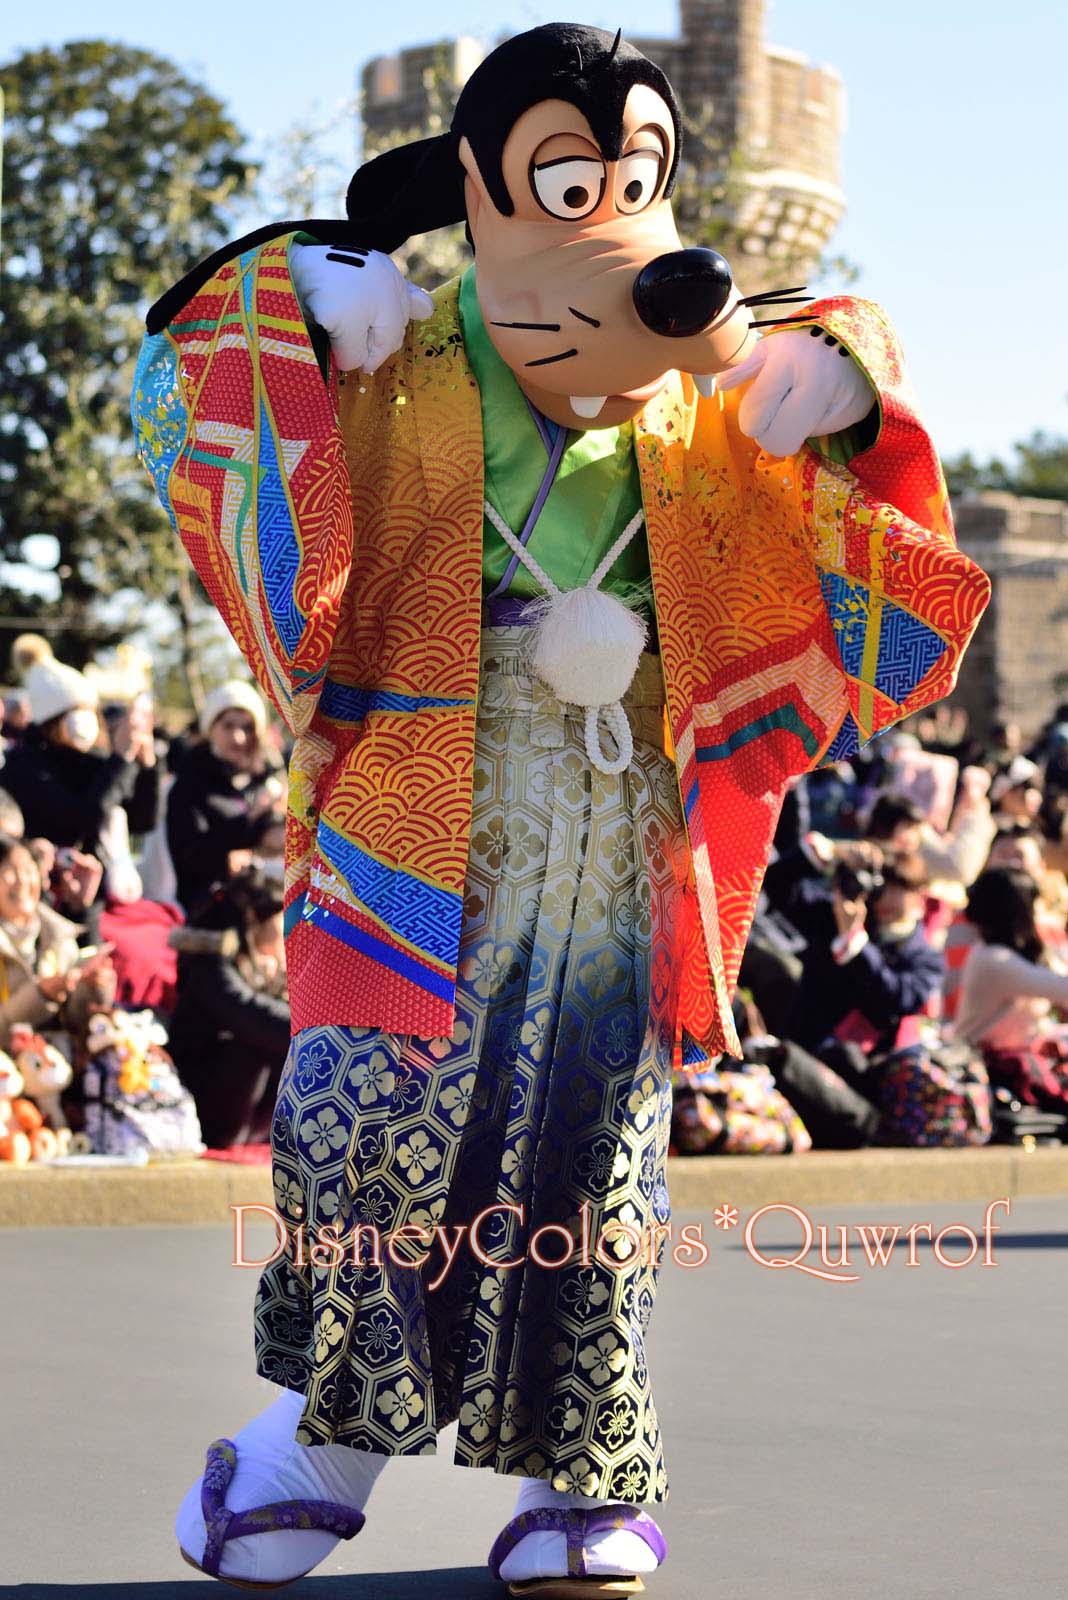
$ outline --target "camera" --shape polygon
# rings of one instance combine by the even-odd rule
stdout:
[[[876,867],[854,866],[844,862],[838,862],[835,868],[833,882],[843,899],[849,901],[868,900],[878,893],[884,885],[883,875]]]

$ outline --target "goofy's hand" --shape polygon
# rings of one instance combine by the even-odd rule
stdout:
[[[739,404],[738,428],[773,456],[788,456],[797,452],[806,439],[831,434],[863,421],[876,401],[876,393],[865,374],[840,343],[817,326],[763,337],[748,360],[718,378],[718,388],[725,391],[751,378],[757,379]]]
[[[291,275],[305,313],[327,332],[340,371],[358,368],[370,374],[402,345],[409,318],[420,320],[432,314],[433,302],[429,294],[410,283],[385,253],[341,246],[293,245],[291,255]]]

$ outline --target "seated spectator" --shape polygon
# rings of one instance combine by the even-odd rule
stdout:
[[[1064,875],[1068,875],[1068,790],[1057,788],[1046,788],[1038,821],[1047,867]]]
[[[94,1006],[111,999],[115,978],[105,952],[85,956],[77,946],[78,928],[42,903],[40,875],[32,854],[21,841],[0,836],[0,1049],[8,1048],[11,1028],[21,1022],[45,1034],[54,1029],[77,1032]]]
[[[1037,763],[1046,762],[1059,727],[1068,728],[1068,702],[1061,702],[1055,707],[1052,717],[1044,724],[1037,737],[1025,752],[1028,757]]]
[[[10,838],[23,839],[25,832],[24,819],[20,808],[6,790],[0,789],[0,833]]]
[[[1039,891],[1032,875],[1019,869],[994,868],[984,872],[972,887],[967,907],[969,920],[978,931],[979,941],[971,948],[964,968],[956,1027],[957,1035],[969,1043],[996,1051],[1014,1051],[1032,1047],[1058,1028],[1051,1015],[1052,1006],[1068,1007],[1068,971],[1056,969],[1045,947],[1035,918]]]
[[[110,754],[99,747],[103,738],[95,688],[85,676],[55,660],[47,643],[30,635],[16,641],[15,656],[23,668],[34,722],[21,743],[7,753],[3,770],[5,788],[23,812],[26,836],[46,839],[58,848],[71,848],[102,859],[106,871],[101,893],[108,889],[107,872],[126,868],[120,850],[113,848],[114,860],[109,859],[108,842],[129,837],[129,832],[146,833],[154,825],[159,792],[159,776],[151,730],[146,733],[129,715],[116,724]]]
[[[1019,755],[1012,758],[1007,767],[993,777],[990,792],[990,802],[997,822],[1022,822],[1029,826],[1033,825],[1041,810],[1043,798],[1041,786],[1041,772],[1036,763],[1024,756]]]
[[[761,890],[768,907],[790,922],[792,907],[809,892],[803,885],[808,884],[821,897],[828,887],[828,874],[841,865],[861,869],[878,869],[883,861],[883,848],[866,840],[832,839],[814,830],[802,836],[800,843],[794,850],[785,850],[768,866]]]
[[[24,690],[16,689],[5,692],[3,702],[3,722],[0,731],[0,752],[20,743],[31,721],[29,700]]]
[[[277,1089],[289,1047],[290,1017],[285,976],[281,886],[254,869],[238,875],[216,893],[193,927],[177,930],[170,937],[178,949],[178,1001],[170,1032],[171,1052],[181,1078],[194,1095],[205,1141],[212,1148],[268,1141]]]
[[[1023,872],[1032,879],[1038,891],[1035,907],[1036,926],[1045,949],[1060,956],[1068,956],[1068,937],[1065,930],[1063,874],[1047,867],[1040,838],[1024,823],[1003,823],[995,836],[984,870],[1005,869]],[[980,941],[980,935],[966,910],[960,910],[947,931],[944,949],[946,968],[942,997],[942,1014],[944,1021],[955,1021],[959,1009],[963,971],[972,947]]]
[[[871,1052],[893,1049],[902,1020],[921,1014],[939,990],[944,968],[942,955],[929,944],[923,923],[928,884],[926,868],[920,855],[894,856],[878,870],[853,867],[837,874],[835,883],[800,880],[787,914],[808,942],[802,961],[802,975],[785,1035],[816,1054],[831,1038],[851,1038]]]
[[[1013,758],[1022,752],[1022,738],[1019,723],[998,721],[993,724],[989,740],[985,749],[983,764],[993,776],[1000,768],[1007,767]]]
[[[208,695],[200,721],[206,741],[188,748],[167,798],[167,841],[176,876],[178,901],[192,916],[217,886],[232,875],[232,853],[280,849],[284,835],[284,788],[270,763],[264,745],[266,714],[262,699],[250,684],[234,679]]]
[[[930,881],[950,885],[957,884],[965,887],[973,881],[984,865],[996,829],[987,795],[990,784],[989,776],[982,768],[968,767],[960,775],[958,794],[947,830],[942,835],[931,824],[920,807],[907,797],[891,792],[878,797],[867,820],[865,837],[891,853],[922,854]]]
[[[854,837],[856,832],[857,778],[852,766],[846,762],[839,762],[830,766],[818,768],[801,780],[807,792],[809,815],[807,827],[799,828],[798,833],[813,830],[833,838]]]

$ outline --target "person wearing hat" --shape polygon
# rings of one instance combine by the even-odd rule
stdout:
[[[990,792],[991,805],[998,821],[1015,821],[1032,825],[1039,814],[1042,803],[1041,770],[1035,762],[1022,755],[1015,755],[1006,768],[993,777]]]
[[[234,853],[262,851],[283,826],[284,786],[272,766],[265,741],[267,728],[265,705],[252,684],[235,678],[219,686],[206,697],[198,723],[204,740],[189,750],[168,795],[166,815],[167,841],[176,874],[178,901],[189,914],[194,914],[216,885],[230,878]]]
[[[58,850],[73,850],[102,859],[106,870],[100,893],[109,893],[108,874],[126,863],[116,853],[114,841],[128,836],[147,832],[154,826],[159,800],[159,778],[151,725],[131,712],[117,719],[110,733],[110,750],[103,740],[96,687],[84,674],[56,659],[48,642],[35,634],[16,639],[11,658],[24,683],[32,721],[20,744],[8,749],[3,769],[4,788],[22,810],[27,836],[48,839]]]

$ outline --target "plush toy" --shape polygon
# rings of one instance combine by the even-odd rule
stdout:
[[[46,1126],[42,1113],[30,1099],[24,1097],[25,1081],[14,1061],[5,1052],[0,1052],[0,1160],[19,1166],[51,1159],[58,1153],[58,1141],[55,1132]]]
[[[986,577],[956,548],[938,458],[917,416],[896,337],[879,306],[841,296],[808,305],[792,286],[749,296],[722,255],[680,241],[670,207],[683,137],[678,107],[664,73],[618,35],[556,23],[513,37],[483,60],[462,91],[448,132],[383,154],[354,174],[343,219],[275,223],[215,253],[151,308],[132,410],[141,457],[197,572],[291,735],[285,940],[294,1034],[273,1125],[274,1182],[288,1246],[262,1273],[256,1305],[257,1371],[285,1391],[249,1428],[216,1443],[177,1515],[181,1552],[200,1571],[256,1586],[294,1580],[359,1530],[375,1475],[393,1454],[433,1454],[439,1429],[458,1421],[456,1460],[518,1478],[518,1508],[489,1553],[489,1568],[518,1595],[632,1595],[665,1554],[649,1505],[668,1493],[645,1345],[670,1218],[666,1184],[673,1065],[740,1053],[730,999],[784,794],[791,781],[946,693],[990,592]],[[431,296],[406,281],[387,256],[414,233],[464,221],[475,262]],[[306,1262],[292,1234],[359,1223],[415,1232],[416,1260]],[[657,1241],[620,1260],[620,1228]],[[467,1242],[444,1258],[443,1217]]]
[[[124,1095],[136,1096],[150,1094],[160,1089],[163,1081],[161,1050],[168,1044],[166,1031],[150,1010],[137,1013],[118,1010],[94,1013],[87,1024],[85,1046],[90,1057],[98,1057],[106,1051],[112,1054],[117,1089]]]
[[[58,1141],[61,1146],[69,1145],[69,1126],[62,1107],[61,1094],[72,1083],[73,1071],[68,1060],[58,1048],[25,1024],[16,1024],[11,1028],[9,1042],[15,1064],[24,1079],[26,1093],[34,1102],[56,1134],[66,1133],[68,1137]]]

